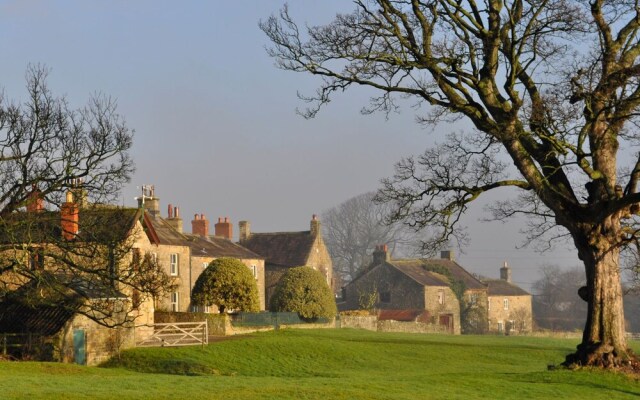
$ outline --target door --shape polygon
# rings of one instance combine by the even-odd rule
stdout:
[[[442,326],[446,327],[447,331],[453,333],[453,315],[451,314],[441,314],[439,317],[439,324]]]
[[[86,335],[84,329],[75,329],[73,332],[74,359],[74,363],[82,365],[86,365]]]

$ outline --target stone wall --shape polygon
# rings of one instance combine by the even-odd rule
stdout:
[[[111,328],[105,327],[84,316],[78,315],[68,322],[58,336],[55,347],[56,360],[70,363],[77,362],[74,358],[74,331],[79,330],[84,331],[85,337],[85,344],[86,364],[92,366],[107,361],[121,351],[127,348],[135,347],[135,331],[133,327],[125,327]]]
[[[362,295],[367,296],[377,291],[378,297],[374,307],[380,309],[426,309],[425,298],[425,290],[423,286],[391,267],[385,264],[381,264],[368,271],[363,275],[350,283],[345,287],[344,294],[345,309],[350,310],[354,310],[361,309],[360,298]]]
[[[341,314],[338,319],[340,328],[346,328],[363,329],[373,331],[377,331],[377,316],[373,315],[367,316],[355,316],[345,315]]]
[[[513,296],[492,295],[488,297],[488,308],[489,330],[491,332],[514,334],[519,334],[531,332],[533,323],[532,318],[532,312],[531,295]]]
[[[333,269],[332,260],[327,248],[322,237],[322,235],[318,234],[315,240],[308,258],[306,265],[320,271],[325,277],[328,284],[333,292],[335,289],[335,284],[333,274]]]

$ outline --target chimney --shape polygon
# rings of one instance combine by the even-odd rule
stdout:
[[[72,192],[74,201],[78,206],[80,208],[85,208],[87,205],[87,190],[82,188],[83,184],[83,178],[78,178],[71,181],[71,186],[73,187]]]
[[[155,197],[155,189],[153,185],[142,185],[142,195],[136,198],[138,201],[138,208],[143,208],[154,218],[160,215],[159,204],[159,198]]]
[[[192,233],[204,237],[208,237],[209,233],[209,222],[203,214],[195,214],[193,220],[191,221],[192,225]]]
[[[239,242],[241,243],[249,239],[251,235],[250,228],[250,222],[248,221],[239,221]]]
[[[390,262],[391,258],[390,254],[388,251],[388,247],[385,243],[384,245],[377,245],[373,253],[373,265],[377,265],[382,263],[385,262]]]
[[[26,204],[26,208],[27,212],[40,212],[44,210],[44,200],[41,193],[34,184],[32,191],[28,194]]]
[[[61,225],[63,238],[67,240],[71,240],[75,238],[79,230],[79,209],[78,205],[74,202],[73,195],[71,191],[66,193],[66,201],[62,204],[60,209],[61,217]]]
[[[442,251],[441,252],[441,259],[446,259],[452,261],[454,261],[455,260],[454,253],[452,250],[444,250]]]
[[[179,209],[176,205],[172,210],[170,206],[168,209],[168,214],[167,223],[172,227],[179,233],[183,233],[183,222],[179,215]]]
[[[321,231],[321,227],[320,222],[316,214],[313,214],[312,219],[310,225],[310,233],[312,236],[316,236],[320,235]]]
[[[231,240],[232,238],[232,225],[228,217],[222,218],[220,217],[215,225],[215,237],[222,237]]]
[[[505,260],[503,267],[500,268],[500,279],[508,282],[511,283],[511,270],[506,261]]]

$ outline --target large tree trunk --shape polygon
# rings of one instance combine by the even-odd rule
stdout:
[[[620,249],[604,236],[597,235],[589,240],[576,240],[580,256],[585,265],[587,286],[581,290],[580,296],[588,303],[588,314],[581,344],[577,348],[577,352],[566,357],[565,365],[599,366],[608,368],[624,366],[628,366],[634,357],[632,352],[628,349],[625,334],[623,303],[619,264]]]

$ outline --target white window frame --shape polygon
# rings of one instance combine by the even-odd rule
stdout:
[[[178,312],[179,310],[179,292],[175,291],[177,292],[172,292],[170,296],[171,308],[172,311],[174,312]]]
[[[173,276],[178,276],[179,274],[179,254],[177,253],[171,253],[170,256],[170,275]]]
[[[254,279],[258,280],[258,269],[256,265],[255,264],[251,266],[251,268],[253,275]]]
[[[503,301],[503,308],[504,310],[508,310],[509,308],[509,300],[508,298],[504,298]]]
[[[498,332],[502,333],[503,331],[504,333],[504,322],[501,320],[497,322],[498,328]]]
[[[440,289],[439,291],[438,289],[438,304],[443,305],[445,302],[445,294],[444,290]]]

